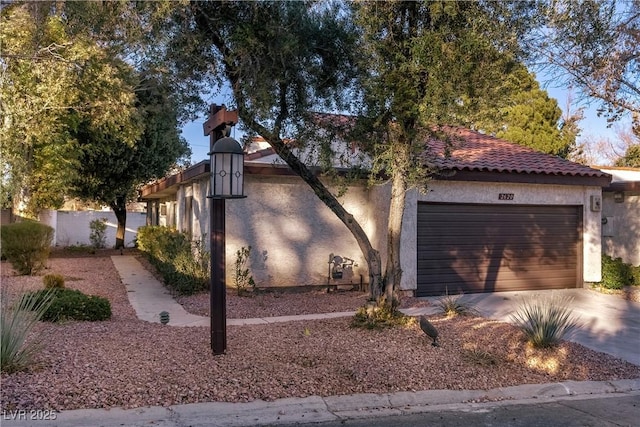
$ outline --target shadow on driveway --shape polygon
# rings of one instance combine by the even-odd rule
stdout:
[[[640,366],[640,303],[626,300],[614,295],[602,294],[585,288],[579,289],[552,290],[546,291],[525,291],[467,294],[461,296],[460,301],[470,304],[480,311],[483,316],[497,320],[510,322],[509,317],[519,306],[524,301],[555,295],[573,298],[573,312],[580,323],[579,327],[566,338],[597,351],[607,353]],[[440,297],[429,297],[428,300],[436,300]]]

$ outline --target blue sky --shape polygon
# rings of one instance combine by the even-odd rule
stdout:
[[[577,102],[570,108],[574,111],[581,106],[585,107],[584,118],[580,123],[580,127],[582,132],[578,139],[578,143],[588,139],[595,140],[607,139],[612,141],[616,141],[616,127],[620,126],[624,129],[629,128],[630,120],[628,117],[611,127],[607,127],[608,124],[606,118],[597,116],[597,109],[600,103],[594,102],[589,103]],[[202,118],[201,120],[189,123],[183,127],[182,133],[190,145],[192,152],[191,162],[194,164],[208,158],[207,154],[209,150],[209,137],[203,135],[203,123],[207,118]],[[567,96],[571,96],[572,92],[565,88],[555,87],[546,87],[549,96],[556,99],[560,108],[565,110]],[[211,100],[212,103],[224,104],[229,101],[228,96],[222,95]],[[239,140],[243,136],[238,129],[234,128],[231,136]],[[575,92],[572,97],[576,97]]]

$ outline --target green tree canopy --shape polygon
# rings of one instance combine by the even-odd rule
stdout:
[[[600,101],[602,105],[601,112],[616,121],[623,113],[640,113],[640,1],[636,0],[621,1],[613,0],[594,1],[590,0],[542,1],[539,15],[543,20],[544,25],[540,26],[537,31],[531,33],[526,47],[529,52],[533,63],[551,76],[555,84],[572,85],[584,99]]]
[[[178,135],[179,110],[170,89],[173,85],[159,73],[154,52],[158,52],[162,37],[155,38],[146,31],[153,27],[155,18],[163,15],[166,2],[139,5],[133,2],[58,2],[24,3],[17,2],[3,8],[0,22],[2,74],[0,110],[2,130],[3,206],[18,201],[28,214],[35,215],[40,209],[60,207],[66,195],[123,207],[135,186],[162,175],[188,151],[186,144]],[[124,217],[119,215],[119,235],[124,233]]]

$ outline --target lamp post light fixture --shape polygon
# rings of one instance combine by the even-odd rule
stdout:
[[[210,135],[210,190],[208,196],[211,200],[210,215],[210,251],[211,255],[210,270],[210,302],[211,346],[213,354],[223,354],[226,350],[226,276],[225,237],[225,199],[231,199],[244,198],[244,173],[243,169],[244,155],[243,149],[236,140],[228,136],[231,127],[237,123],[237,111],[228,112],[224,106],[211,105],[209,118],[204,125],[205,135]]]

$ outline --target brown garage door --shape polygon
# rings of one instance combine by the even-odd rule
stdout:
[[[520,290],[575,288],[582,279],[581,269],[582,249],[581,239],[582,221],[582,209],[577,206],[528,206],[419,203],[418,207],[417,264],[417,296]]]

